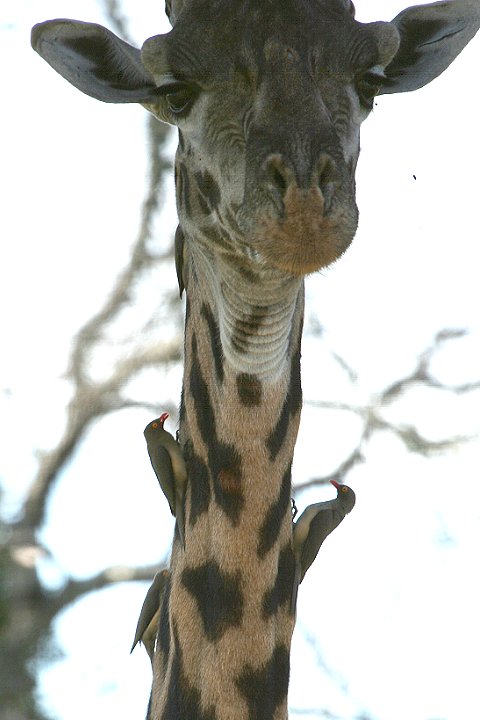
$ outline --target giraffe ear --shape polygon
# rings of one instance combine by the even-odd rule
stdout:
[[[184,4],[184,0],[165,0],[165,12],[172,26],[175,24]]]
[[[422,87],[432,81],[446,69],[474,36],[480,27],[480,0],[452,0],[432,3],[428,5],[410,7],[399,14],[392,22],[399,32],[400,38],[399,49],[392,61],[386,68],[387,83],[381,88],[380,93],[391,93],[411,91]]]
[[[139,51],[100,25],[72,20],[58,19],[37,24],[33,27],[31,37],[32,46],[56,71],[77,88],[91,97],[105,102],[118,103],[150,102],[158,98],[158,92],[153,79],[142,64]]]
[[[171,25],[173,25],[174,20],[172,10],[171,4],[171,0],[165,0],[165,12],[169,20]]]

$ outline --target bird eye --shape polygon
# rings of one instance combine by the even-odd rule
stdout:
[[[158,427],[158,423],[157,422],[153,422],[152,424],[152,428],[155,429]]]
[[[341,490],[343,493],[347,493],[348,492],[348,488],[347,486],[343,486]]]

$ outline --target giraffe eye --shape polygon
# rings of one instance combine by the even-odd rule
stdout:
[[[170,111],[176,115],[183,115],[189,110],[195,98],[196,94],[192,87],[185,84],[177,84],[169,87],[167,92],[165,94],[165,98]]]

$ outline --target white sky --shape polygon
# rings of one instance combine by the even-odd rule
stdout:
[[[104,105],[82,95],[58,76],[29,48],[29,29],[36,21],[65,16],[106,23],[94,0],[3,0],[0,10],[4,108],[0,138],[2,164],[0,288],[2,313],[0,377],[1,480],[7,489],[6,508],[12,513],[36,469],[36,451],[53,446],[61,431],[69,389],[64,377],[71,337],[102,300],[125,261],[137,229],[146,168],[144,131],[146,114],[141,108]],[[365,448],[367,462],[350,477],[357,494],[357,508],[328,542],[301,588],[292,658],[291,707],[326,708],[347,720],[364,710],[377,720],[461,720],[480,716],[477,687],[480,591],[476,577],[480,544],[480,449],[476,441],[429,461],[407,454],[398,439],[380,434]],[[413,368],[416,356],[442,327],[469,327],[472,336],[448,347],[437,362],[437,373],[448,382],[476,380],[480,373],[480,332],[478,280],[479,206],[478,78],[480,43],[477,37],[445,75],[417,93],[383,97],[362,130],[362,154],[357,176],[360,229],[351,250],[333,269],[308,281],[308,302],[325,328],[324,342],[305,340],[303,358],[305,398],[365,402],[390,381]],[[83,577],[113,563],[156,563],[168,550],[172,526],[167,508],[161,505],[141,434],[149,414],[132,410],[109,417],[93,429],[73,463],[65,470],[49,508],[49,522],[43,537],[56,559],[42,570],[52,583],[68,572]],[[41,675],[45,704],[59,720],[104,717],[143,717],[148,697],[149,664],[144,652],[128,653],[146,585],[122,586],[85,598],[58,620],[57,631],[67,656]],[[305,407],[293,474],[297,482],[333,469],[356,443],[359,420],[343,412],[322,412]],[[391,409],[390,414],[435,438],[480,431],[479,395],[459,400],[419,388]],[[161,3],[125,2],[136,41],[167,29]],[[359,20],[391,19],[404,5],[391,0],[357,0]],[[340,353],[360,375],[354,388],[329,357],[328,348]],[[154,403],[163,399],[164,378],[159,376],[151,391]],[[317,491],[299,497],[299,508],[327,496]],[[318,653],[330,667],[331,676],[314,666]],[[167,385],[178,402],[179,373]],[[175,225],[172,210],[165,217],[165,234]],[[308,635],[318,638],[316,651],[307,642]]]

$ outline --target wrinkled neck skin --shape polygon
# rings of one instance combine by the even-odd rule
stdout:
[[[176,536],[172,553],[171,580],[163,601],[155,661],[150,717],[156,719],[285,720],[287,712],[290,643],[295,621],[289,608],[294,574],[291,504],[291,466],[301,410],[300,353],[304,298],[303,279],[263,267],[245,251],[240,254],[208,245],[202,232],[197,236],[186,235],[186,274],[187,300],[185,342],[185,364],[179,438],[189,474],[185,505],[185,552]]]
[[[189,253],[192,260],[192,275],[189,296],[191,310],[198,301],[208,307],[218,327],[219,351],[224,361],[225,370],[234,379],[238,376],[247,375],[252,376],[250,382],[259,382],[266,388],[277,383],[290,374],[292,344],[296,339],[292,333],[294,321],[303,315],[303,280],[274,270],[270,271],[252,261],[238,268],[239,259],[232,255],[222,255],[214,256],[200,247],[197,252]]]

